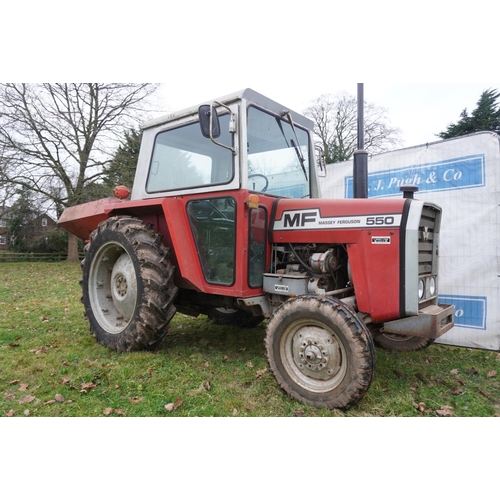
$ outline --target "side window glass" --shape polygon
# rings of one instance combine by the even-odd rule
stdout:
[[[187,205],[187,210],[202,269],[206,281],[213,284],[230,285],[234,284],[236,232],[235,222],[236,206],[234,198],[230,197],[191,200]]]
[[[248,274],[249,286],[254,287],[261,287],[263,283],[263,274],[266,269],[266,247],[267,225],[267,213],[265,208],[260,207],[251,210],[250,215],[249,242],[249,270]]]
[[[202,186],[226,184],[232,181],[234,175],[232,152],[215,144],[209,139],[202,136],[198,122],[159,133],[156,137],[146,188],[148,193],[193,188]],[[220,119],[221,125],[221,141],[228,144],[232,144],[232,136],[229,132],[229,115],[222,115]]]

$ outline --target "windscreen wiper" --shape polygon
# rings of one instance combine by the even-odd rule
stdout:
[[[307,170],[305,164],[305,159],[300,148],[300,146],[298,138],[293,122],[291,115],[289,111],[285,110],[281,115],[287,117],[291,127],[295,136],[296,142],[291,138],[291,144],[295,150],[303,171],[306,181],[308,181]]]

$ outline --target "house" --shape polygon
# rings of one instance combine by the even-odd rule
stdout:
[[[33,240],[29,242],[32,245],[41,238],[49,231],[53,230],[57,228],[57,224],[52,217],[45,213],[43,213],[35,218],[35,222],[34,229]]]
[[[2,210],[0,212],[0,250],[6,249],[8,244],[7,239],[8,220],[8,216],[6,212]]]
[[[53,230],[57,227],[57,223],[51,216],[46,213],[42,213],[34,218],[33,223],[33,231],[27,242],[28,246],[31,246],[45,235],[49,231]],[[10,242],[8,236],[7,237],[9,216],[8,209],[6,209],[0,212],[0,250],[4,250],[7,249]]]

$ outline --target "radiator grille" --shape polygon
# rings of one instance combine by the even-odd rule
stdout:
[[[438,242],[440,222],[440,210],[436,207],[425,205],[422,212],[419,227],[419,275],[433,275],[437,274]]]

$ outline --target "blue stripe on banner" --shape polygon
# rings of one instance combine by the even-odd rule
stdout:
[[[454,305],[455,307],[455,326],[473,329],[486,330],[487,310],[487,297],[477,296],[442,295],[441,295],[439,295],[439,303]]]
[[[410,166],[368,174],[368,193],[370,198],[383,197],[401,195],[400,187],[406,185],[414,185],[419,188],[419,192],[434,191],[444,191],[466,189],[485,186],[485,154],[479,154],[426,164]],[[345,198],[353,198],[353,176],[345,177]]]

